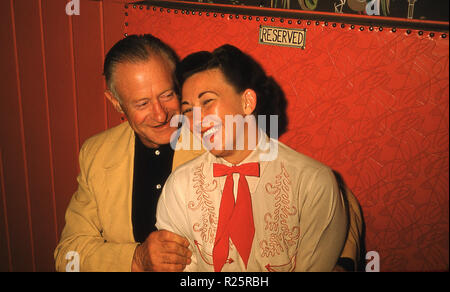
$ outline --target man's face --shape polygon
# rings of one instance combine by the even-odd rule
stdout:
[[[114,81],[115,89],[121,100],[120,104],[115,98],[110,99],[116,108],[121,109],[126,116],[131,127],[140,138],[144,145],[150,148],[156,148],[160,145],[168,144],[172,135],[177,129],[174,127],[170,127],[170,121],[173,116],[179,114],[179,101],[174,88],[173,75],[173,69],[169,62],[159,56],[152,56],[149,60],[137,63],[126,62],[117,64],[113,75]]]

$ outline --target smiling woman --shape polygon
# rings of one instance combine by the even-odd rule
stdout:
[[[199,52],[186,57],[177,69],[177,76],[179,83],[183,84],[182,95],[182,111],[189,120],[192,132],[201,134],[201,138],[205,143],[212,142],[215,146],[209,149],[217,155],[237,155],[237,161],[249,151],[254,143],[249,142],[257,140],[256,123],[263,122],[259,125],[270,137],[277,138],[284,129],[286,121],[285,109],[286,105],[284,94],[273,78],[267,76],[262,68],[256,61],[242,53],[239,49],[229,45],[225,45],[212,52]],[[199,109],[199,114],[195,116],[195,108]],[[234,161],[234,158],[228,157]]]
[[[191,121],[191,131],[199,127],[202,140],[225,140],[225,142],[177,168],[169,177],[158,202],[156,227],[176,233],[188,239],[192,253],[192,261],[185,271],[331,271],[335,266],[346,240],[347,218],[343,198],[334,175],[328,167],[315,160],[297,152],[246,123],[240,132],[237,127],[227,127],[227,117],[242,121],[261,113],[268,115],[282,114],[280,107],[282,97],[272,79],[267,76],[261,66],[251,57],[232,45],[224,45],[211,52],[200,52],[189,55],[180,63],[177,73],[182,91],[182,111]],[[194,106],[200,111],[200,121],[192,121]],[[259,140],[257,146],[250,147],[250,138],[253,134]],[[269,159],[261,159],[271,149],[278,149]],[[215,116],[213,125],[205,121],[207,116]],[[244,144],[242,149],[237,148],[241,140]],[[284,213],[283,220],[279,220],[280,213]],[[233,145],[229,149],[227,143]]]
[[[232,151],[236,148],[237,141],[232,137],[249,137],[247,132],[243,136],[235,134],[233,127],[225,127],[225,117],[228,115],[248,115],[252,113],[256,103],[253,103],[251,107],[249,101],[242,100],[246,95],[237,93],[233,87],[225,82],[225,78],[219,69],[214,69],[198,73],[193,76],[187,81],[183,87],[182,96],[182,112],[191,120],[190,124],[195,133],[200,132],[202,141],[214,143],[214,146],[210,150],[214,155],[223,157],[225,156],[230,159],[239,161],[239,157],[231,158],[235,154],[246,155],[245,153]],[[201,119],[194,120],[190,110],[193,106],[198,107],[201,112]],[[252,93],[248,92],[247,95],[251,98]],[[215,140],[216,135],[219,139]]]

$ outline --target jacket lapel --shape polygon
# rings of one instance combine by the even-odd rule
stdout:
[[[117,238],[125,242],[134,242],[134,238],[132,224],[132,195],[134,160],[135,136],[133,131],[127,122],[124,124],[124,131],[117,137],[112,137],[109,142],[110,146],[105,154],[104,166],[106,196],[104,204],[108,206],[103,210],[110,210],[111,214],[105,214],[106,217],[111,219],[104,222],[106,231],[113,233],[112,238]]]

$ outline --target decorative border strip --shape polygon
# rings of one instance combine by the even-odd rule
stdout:
[[[217,11],[222,6],[208,4],[194,5],[198,9],[188,9],[182,5],[175,4],[192,4],[192,2],[147,1],[128,4],[125,4],[125,24],[124,36],[128,36],[128,9],[134,9],[158,11],[161,13],[169,13],[197,16],[202,16],[218,18],[240,19],[265,23],[268,22],[272,25],[295,24],[303,26],[301,27],[317,26],[330,27],[334,28],[338,27],[342,29],[375,32],[403,33],[407,35],[417,35],[421,37],[437,38],[446,39],[448,35],[448,23],[439,22],[439,28],[428,26],[429,29],[436,28],[425,33],[425,30],[408,27],[384,26],[380,21],[379,26],[372,24],[348,24],[344,22],[332,21],[325,17],[315,20],[304,18],[289,18],[264,16],[264,12],[255,15],[237,14],[243,10],[232,6],[230,7],[236,10],[240,10],[229,14]],[[303,13],[289,13],[291,17],[294,14],[304,16],[310,16],[311,11]],[[272,9],[263,8],[265,12],[273,12]],[[262,12],[259,8],[252,12]],[[339,17],[340,21],[345,20],[344,17]],[[364,17],[371,19],[375,17]],[[315,12],[315,17],[319,14]]]
[[[257,7],[228,5],[191,2],[160,0],[162,1],[149,0],[127,4],[125,4],[126,8],[131,5],[133,8],[148,9],[152,6],[158,7],[162,10],[166,9],[181,10],[181,11],[194,14],[211,13],[223,15],[228,14],[232,17],[233,15],[239,17],[239,15],[256,16],[273,19],[277,18],[282,19],[292,19],[307,20],[315,22],[341,23],[341,25],[379,27],[388,27],[394,30],[401,28],[418,30],[422,31],[449,32],[449,22],[414,20],[389,17],[369,16],[320,12],[312,11],[292,10]]]

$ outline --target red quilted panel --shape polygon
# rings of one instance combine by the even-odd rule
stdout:
[[[380,271],[423,271],[448,270],[449,254],[449,41],[436,31],[433,37],[428,30],[420,34],[414,29],[408,34],[405,29],[397,29],[395,33],[389,28],[344,25],[303,20],[297,25],[297,20],[262,18],[224,14],[202,13],[188,14],[181,10],[131,7],[127,8],[126,33],[152,33],[176,49],[181,57],[198,50],[211,50],[225,43],[233,44],[255,57],[280,84],[286,93],[289,120],[288,131],[280,139],[288,145],[327,164],[340,173],[361,204],[366,226],[366,250],[380,253]],[[258,43],[258,33],[260,24],[307,29],[305,49],[263,45]]]

